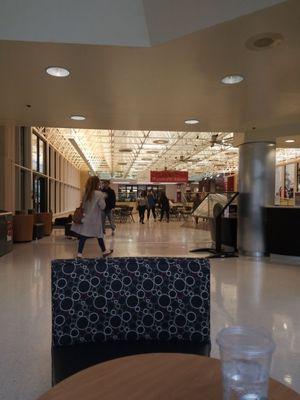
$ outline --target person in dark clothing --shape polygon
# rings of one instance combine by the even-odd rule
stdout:
[[[109,221],[110,226],[112,230],[112,235],[114,235],[116,227],[114,220],[113,210],[114,210],[116,203],[116,197],[115,192],[110,186],[110,180],[106,180],[102,182],[102,186],[101,191],[105,193],[106,195],[105,201],[106,205],[105,209],[102,212],[102,219],[103,233],[105,233],[105,224],[107,218]]]
[[[147,198],[147,219],[148,221],[150,217],[150,213],[152,210],[152,214],[153,216],[155,222],[156,220],[156,211],[155,213],[156,199],[154,193],[151,189],[148,193]]]
[[[159,201],[159,205],[161,209],[161,213],[160,220],[161,222],[163,218],[165,213],[166,213],[167,222],[169,222],[169,215],[170,207],[169,200],[166,195],[165,192],[161,192],[160,198]]]
[[[137,208],[139,212],[140,222],[140,223],[144,224],[144,219],[145,213],[147,206],[147,195],[146,191],[142,191],[140,195],[137,200]]]

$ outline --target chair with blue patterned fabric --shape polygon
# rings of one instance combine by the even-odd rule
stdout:
[[[154,352],[171,352],[210,355],[210,268],[208,259],[182,258],[159,258],[121,258],[66,260],[52,260],[52,361],[53,383],[57,383],[70,375],[100,362],[127,355]]]

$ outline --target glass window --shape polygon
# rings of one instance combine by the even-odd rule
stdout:
[[[45,163],[45,146],[46,148],[45,142],[40,139],[39,140],[39,152],[38,156],[39,162],[39,172],[44,173],[46,172]]]
[[[284,197],[287,198],[292,198],[294,197],[295,177],[295,164],[293,163],[289,164],[288,163],[285,167],[285,192]]]
[[[25,176],[26,172],[23,170],[21,170],[21,174],[20,191],[20,196],[21,206],[21,210],[25,210],[25,200],[26,202],[25,195],[25,191],[26,189],[25,184],[26,186]]]
[[[49,145],[48,152],[48,169],[49,167],[48,175],[51,176],[52,176],[52,170],[51,159],[52,151],[50,146]]]
[[[54,178],[57,178],[57,154],[54,150]]]
[[[36,171],[37,171],[38,167],[38,139],[36,135],[34,134],[32,134],[32,169]]]

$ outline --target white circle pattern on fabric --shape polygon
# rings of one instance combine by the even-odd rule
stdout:
[[[210,314],[210,273],[209,262],[205,259],[173,258],[113,258],[107,259],[57,260],[52,261],[52,293],[53,345],[68,345],[93,341],[126,340],[153,340],[166,341],[174,339],[201,342],[209,340],[210,330],[209,320]]]

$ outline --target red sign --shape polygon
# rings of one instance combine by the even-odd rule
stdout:
[[[153,182],[169,182],[180,183],[184,183],[188,182],[188,172],[186,171],[172,171],[164,170],[162,171],[150,171],[150,181]]]

